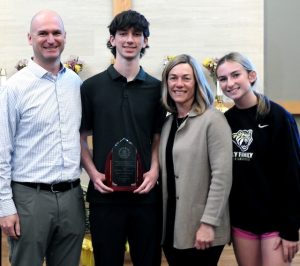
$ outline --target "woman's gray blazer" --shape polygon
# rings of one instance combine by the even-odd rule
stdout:
[[[189,113],[188,117],[179,128],[175,136],[173,150],[173,156],[176,192],[176,208],[174,234],[174,247],[180,249],[185,249],[194,247],[196,233],[201,223],[211,224],[215,230],[215,239],[212,246],[227,244],[230,239],[230,229],[228,203],[228,198],[232,182],[232,146],[231,131],[223,114],[214,108],[209,108],[203,114],[199,115],[192,111]],[[164,241],[166,221],[166,209],[168,196],[167,189],[166,156],[166,147],[173,118],[171,114],[167,119],[162,129],[159,152],[159,157],[162,175],[163,203],[163,236],[162,241]]]

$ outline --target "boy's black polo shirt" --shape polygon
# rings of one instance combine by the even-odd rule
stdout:
[[[141,156],[144,170],[144,172],[149,170],[151,162],[151,146],[154,133],[160,133],[165,114],[160,103],[161,93],[161,85],[160,81],[149,75],[141,68],[137,76],[133,81],[127,82],[126,78],[119,74],[112,65],[107,70],[92,77],[83,82],[81,89],[82,105],[82,118],[81,131],[91,130],[93,133],[93,160],[96,167],[101,173],[105,173],[105,163],[107,156],[115,144],[124,137],[131,141],[136,147]],[[93,188],[93,184],[89,184],[88,193],[88,200],[91,202],[114,202],[118,203],[125,202],[156,202],[155,189],[147,195],[138,195],[128,192],[115,192],[106,194],[102,194]]]

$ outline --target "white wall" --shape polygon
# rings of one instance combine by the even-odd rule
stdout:
[[[264,23],[265,27],[265,66],[265,93],[274,100],[296,100],[300,101],[299,76],[300,76],[300,55],[299,51],[300,33],[299,29],[300,19],[299,14],[300,4],[300,0],[290,0],[286,1],[278,0],[265,0],[265,18]]]
[[[240,51],[247,54],[255,63],[262,75],[263,57],[263,1],[259,0],[230,0],[226,1],[222,0],[192,0],[180,1],[164,0],[160,1],[146,0],[141,1],[135,0],[132,4],[150,20],[152,34],[150,41],[151,47],[144,60],[145,64],[149,65],[154,74],[158,74],[164,56],[182,53],[188,53],[192,55],[202,62],[204,58],[208,56],[219,57],[228,52],[233,50]]]
[[[150,47],[142,60],[142,64],[147,71],[160,79],[164,56],[185,53],[190,54],[201,62],[207,57],[219,57],[228,52],[234,50],[242,52],[249,56],[257,67],[259,74],[263,79],[263,1],[259,0],[178,0],[132,0],[133,9],[143,13],[150,22],[150,34],[149,43]],[[39,10],[48,8],[53,9],[60,13],[64,21],[67,34],[67,45],[62,57],[63,61],[71,55],[76,55],[86,63],[85,68],[79,75],[84,79],[106,68],[110,63],[112,56],[106,46],[106,42],[109,36],[107,26],[112,18],[112,0],[71,0],[47,0],[43,1],[37,0],[0,0],[0,67],[6,68],[9,77],[16,71],[14,67],[19,59],[31,57],[32,53],[26,38],[31,17]]]
[[[62,59],[65,60],[71,55],[77,55],[86,62],[86,67],[82,73],[82,77],[84,78],[102,69],[108,64],[110,55],[109,51],[105,47],[107,32],[107,26],[112,16],[112,6],[111,1],[107,0],[103,1],[92,0],[84,1],[74,0],[70,1],[50,0],[43,1],[37,0],[0,0],[0,32],[1,36],[0,43],[0,67],[5,67],[9,76],[16,71],[14,67],[18,60],[24,58],[30,58],[32,55],[32,50],[27,41],[27,35],[31,18],[35,13],[42,9],[52,9],[58,12],[62,17],[64,21],[67,34],[67,44]]]

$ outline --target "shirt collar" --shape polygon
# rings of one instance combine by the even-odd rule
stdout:
[[[114,65],[110,65],[109,69],[108,67],[108,72],[112,79],[115,80],[122,77],[124,78],[126,78],[122,76],[113,66]],[[137,75],[134,80],[139,80],[144,81],[146,78],[146,74],[142,67],[140,65],[140,69]]]
[[[195,110],[193,107],[192,109],[188,114],[189,117],[193,117],[199,115]]]
[[[52,76],[52,73],[49,72],[38,64],[31,59],[28,64],[28,68],[39,78],[41,78],[45,76]],[[59,74],[65,73],[66,69],[60,62],[61,67],[60,68]]]

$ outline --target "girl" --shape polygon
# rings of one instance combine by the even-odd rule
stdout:
[[[298,250],[298,234],[300,218],[300,162],[299,133],[294,119],[290,113],[277,104],[271,101],[265,96],[254,91],[257,81],[257,73],[249,60],[241,54],[235,52],[226,55],[219,60],[216,70],[217,76],[223,93],[234,101],[235,105],[225,113],[225,115],[232,130],[233,152],[233,184],[230,199],[230,210],[234,250],[239,266],[282,266],[289,265]]]

